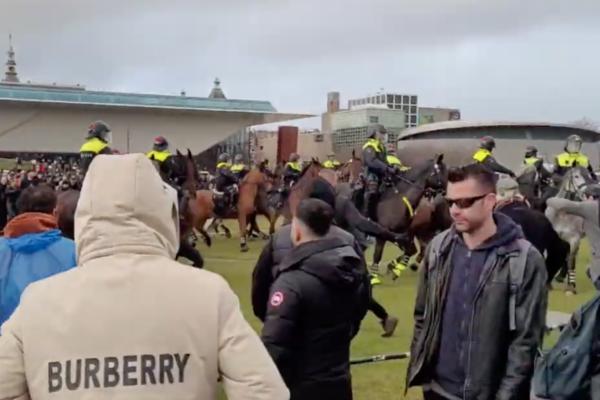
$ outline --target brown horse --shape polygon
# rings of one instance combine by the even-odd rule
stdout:
[[[215,215],[215,204],[213,198],[213,192],[208,190],[200,190],[196,192],[196,207],[199,211],[199,217],[196,221],[195,226],[197,230],[201,233],[206,240],[211,240],[204,228],[207,221],[212,218],[217,218],[238,219],[240,234],[240,244],[242,252],[248,251],[247,240],[247,226],[249,222],[252,226],[252,229],[259,230],[255,218],[257,214],[264,215],[271,222],[270,233],[274,232],[275,214],[267,205],[267,197],[266,193],[269,186],[267,176],[264,171],[264,165],[261,164],[248,172],[240,184],[236,210],[231,210],[225,215]]]
[[[285,223],[289,223],[295,214],[298,205],[302,199],[306,198],[311,187],[316,178],[319,176],[319,172],[322,168],[322,166],[317,159],[312,159],[311,161],[302,171],[299,178],[292,187],[282,210],[282,214],[284,217]]]
[[[362,160],[355,155],[355,151],[353,149],[352,154],[352,158],[341,166],[338,172],[339,182],[347,182],[352,185],[358,181],[361,173],[363,169],[363,165]]]

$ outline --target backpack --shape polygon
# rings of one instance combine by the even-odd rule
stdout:
[[[518,293],[523,281],[528,254],[532,244],[528,241],[524,239],[517,239],[517,243],[519,247],[519,252],[515,255],[509,257],[510,292],[509,295],[509,327],[510,331],[516,331],[516,306]],[[428,261],[430,267],[434,263],[449,236],[450,228],[438,235],[431,241]]]
[[[600,293],[572,314],[570,322],[563,330],[556,344],[552,349],[537,358],[532,384],[535,395],[542,398],[568,400],[582,400],[591,398],[591,379],[593,363],[593,352],[594,344],[599,335],[595,331],[599,328],[596,322],[599,316],[600,304]]]

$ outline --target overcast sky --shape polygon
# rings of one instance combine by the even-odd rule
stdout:
[[[85,84],[90,89],[177,94],[184,88],[190,96],[208,96],[215,75],[221,79],[223,90],[229,98],[270,100],[279,111],[319,114],[324,110],[327,91],[341,91],[343,105],[350,98],[374,94],[380,90],[419,95],[420,106],[460,107],[464,120],[515,120],[569,122],[585,117],[600,122],[600,0],[219,0],[164,0],[0,0],[0,44],[6,49],[8,32],[13,33],[19,71],[21,80]],[[319,119],[302,123],[307,127],[319,127]]]

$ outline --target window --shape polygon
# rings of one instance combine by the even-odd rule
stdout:
[[[396,105],[395,103],[394,109],[402,109],[402,107],[398,102]]]
[[[393,96],[395,97],[395,102],[396,104],[400,104],[401,102],[401,96],[397,95]]]
[[[414,105],[410,107],[410,112],[414,114],[418,113],[417,112],[417,106],[414,106]]]
[[[409,96],[403,96],[403,103],[405,104],[409,104],[410,101]]]
[[[411,124],[414,125],[417,123],[417,117],[416,115],[412,115],[410,118]]]
[[[378,123],[379,123],[379,119],[378,116],[369,116],[369,123],[373,124]]]
[[[381,104],[385,103],[385,95],[380,95],[379,97],[380,101],[380,105]]]
[[[314,137],[314,141],[317,142],[323,142],[324,140],[324,135],[322,134],[315,134]]]
[[[393,103],[393,95],[387,95],[387,103],[389,104]]]
[[[417,103],[417,96],[411,96],[411,104],[416,105],[417,105],[418,101]]]

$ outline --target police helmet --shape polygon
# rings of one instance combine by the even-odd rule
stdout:
[[[534,146],[530,145],[526,147],[525,152],[525,156],[528,157],[533,157],[537,155],[538,151],[538,149]]]
[[[580,136],[576,134],[573,134],[568,137],[566,141],[565,148],[564,148],[566,152],[571,153],[577,153],[581,150],[582,144],[582,140]]]
[[[88,128],[88,138],[95,137],[104,141],[108,141],[108,135],[111,131],[109,125],[104,122],[99,120],[100,121],[93,122]]]
[[[293,162],[297,162],[299,159],[299,155],[296,153],[291,153],[289,157],[289,160]]]
[[[241,154],[236,154],[234,158],[234,162],[237,163],[242,163],[243,161],[243,155]]]
[[[381,124],[372,124],[367,127],[367,136],[370,138],[374,138],[377,133],[385,134],[387,131],[385,127]]]
[[[494,138],[490,136],[485,136],[481,138],[480,143],[480,147],[489,151],[492,151],[495,147],[496,146]]]
[[[154,138],[153,145],[153,149],[156,151],[163,151],[167,150],[169,145],[167,139],[162,136],[156,136],[158,137]]]
[[[225,153],[221,153],[218,158],[218,162],[227,162],[231,159],[230,158],[229,154]]]

